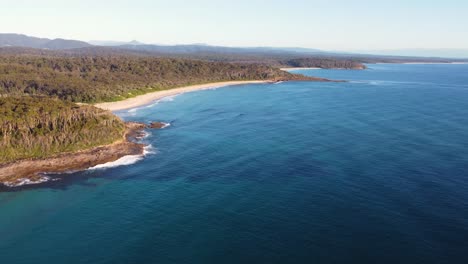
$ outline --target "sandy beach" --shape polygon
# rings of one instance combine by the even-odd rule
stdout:
[[[107,110],[114,111],[129,109],[149,104],[155,101],[166,97],[194,91],[216,88],[228,86],[247,84],[267,83],[272,81],[229,81],[227,82],[221,82],[205,84],[189,86],[171,89],[153,92],[120,101],[114,102],[110,102],[95,104],[94,106]]]

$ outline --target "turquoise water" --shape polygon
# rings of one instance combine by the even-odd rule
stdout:
[[[351,81],[347,83],[325,83],[291,82],[263,85],[247,85],[183,94],[146,107],[118,113],[126,120],[147,121],[160,120],[172,123],[169,128],[152,132],[144,141],[154,146],[153,153],[132,165],[65,175],[56,175],[60,180],[37,186],[0,192],[0,263],[301,263],[468,263],[468,65],[372,65],[365,71],[324,70],[302,71],[302,73]]]

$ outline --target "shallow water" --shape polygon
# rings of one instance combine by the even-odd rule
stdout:
[[[167,129],[150,131],[144,141],[155,147],[145,158],[127,166],[98,169],[67,175],[53,175],[61,180],[0,193],[0,254],[2,263],[318,263],[466,263],[468,259],[468,117],[468,65],[383,65],[371,65],[367,71],[312,70],[300,72],[328,78],[352,80],[348,83],[324,83],[292,82],[237,86],[184,94],[147,106],[119,113],[124,119],[147,122],[159,120],[172,124]]]

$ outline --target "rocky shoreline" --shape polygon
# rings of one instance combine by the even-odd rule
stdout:
[[[85,170],[103,164],[116,161],[125,156],[143,156],[145,145],[137,142],[146,135],[143,129],[163,129],[171,125],[170,124],[161,122],[153,122],[146,124],[135,122],[126,122],[127,129],[123,138],[113,144],[96,147],[89,149],[76,152],[62,153],[51,157],[39,159],[25,159],[3,164],[0,164],[0,185],[12,187],[30,184],[42,183],[48,180],[46,175],[49,174],[72,172]],[[335,82],[342,82],[328,79],[298,75],[293,79],[280,79],[264,81],[227,82],[195,86],[158,92],[142,96],[153,102],[155,98],[160,99],[173,93],[175,94],[197,90],[207,89],[213,87],[250,83],[272,83],[286,81],[312,81]],[[112,110],[129,108],[125,101],[111,103],[106,103],[96,106],[105,109],[114,104],[124,104],[124,106],[118,106]],[[137,100],[136,104],[140,105],[147,102],[145,100],[141,102]],[[128,100],[135,100],[134,97]]]
[[[13,187],[28,184],[40,183],[46,181],[44,175],[48,173],[61,173],[85,170],[94,166],[115,161],[125,156],[132,155],[143,155],[145,144],[134,142],[143,136],[145,128],[152,127],[141,123],[131,122],[126,123],[127,128],[124,139],[109,145],[101,146],[89,149],[71,153],[63,153],[52,157],[41,159],[30,159],[22,160],[0,165],[0,183],[6,186]]]

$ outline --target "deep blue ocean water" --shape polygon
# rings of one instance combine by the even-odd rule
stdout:
[[[468,65],[404,65],[378,64],[364,71],[328,70],[307,70],[300,73],[351,81],[346,83],[285,82],[280,84],[246,85],[189,93],[166,99],[153,105],[119,113],[125,120],[148,121],[160,120],[172,123],[169,128],[152,132],[144,141],[154,147],[154,153],[131,165],[57,176],[60,180],[37,186],[0,192],[0,263],[58,263],[368,263],[468,263]]]

